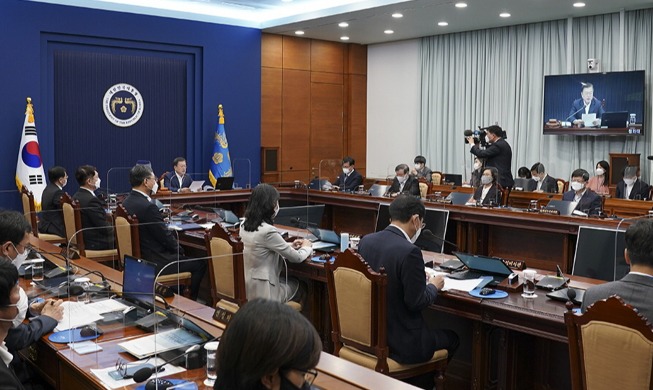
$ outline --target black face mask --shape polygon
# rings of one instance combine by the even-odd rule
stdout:
[[[286,376],[280,373],[280,390],[309,390],[312,388],[311,387],[308,383],[304,382],[300,388],[296,386],[285,377]]]

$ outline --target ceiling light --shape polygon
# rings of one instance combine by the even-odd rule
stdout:
[[[448,22],[442,21],[440,22],[438,22],[438,26],[448,26]]]
[[[346,22],[340,22],[338,25],[339,27],[344,28],[348,27],[350,25]]]
[[[294,34],[299,35],[304,35],[304,31],[300,30],[298,30],[294,32],[296,33]]]
[[[394,32],[393,30],[389,29],[388,29],[383,32],[386,34],[393,34]]]
[[[344,36],[340,37],[340,40],[347,41],[350,39],[348,36]]]
[[[455,2],[455,7],[460,8],[465,8],[467,7],[467,3],[463,2],[457,2],[456,4]]]
[[[394,18],[402,18],[403,16],[403,14],[399,13],[393,13],[392,16]]]
[[[507,18],[511,16],[511,14],[507,12],[503,12],[498,15],[503,18]]]
[[[585,7],[586,4],[582,2],[577,2],[573,4],[573,6],[578,8]]]

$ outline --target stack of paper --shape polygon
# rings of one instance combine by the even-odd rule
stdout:
[[[101,314],[115,311],[124,310],[127,306],[115,300],[108,299],[88,304],[81,302],[68,301],[61,303],[64,311],[62,320],[58,324],[54,331],[62,331],[76,328],[91,324],[102,320],[103,318]]]

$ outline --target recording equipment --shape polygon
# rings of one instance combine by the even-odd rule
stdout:
[[[474,144],[481,144],[481,146],[487,146],[487,141],[486,143],[485,137],[487,134],[485,130],[487,129],[485,128],[481,128],[479,125],[477,129],[472,130],[468,129],[464,130],[465,143],[469,143],[467,139],[467,137],[473,136],[474,140]]]
[[[649,160],[653,160],[653,155],[651,156],[647,156],[648,161]]]
[[[148,366],[143,367],[136,371],[133,375],[133,380],[137,383],[143,382],[148,379],[156,372],[161,372],[164,367],[165,366],[173,361],[186,356],[191,353],[200,350],[200,344],[195,344],[190,347],[183,353],[170,359],[168,359],[162,364],[156,367]]]

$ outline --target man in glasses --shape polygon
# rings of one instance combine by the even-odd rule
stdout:
[[[18,273],[17,269],[10,262],[5,259],[0,259],[0,341],[3,347],[9,330],[13,326],[13,322],[19,313],[17,306],[19,300]],[[24,389],[21,383],[10,366],[13,356],[5,348],[0,348],[0,388],[5,389]]]

